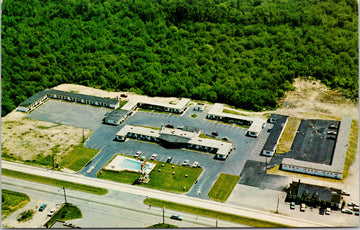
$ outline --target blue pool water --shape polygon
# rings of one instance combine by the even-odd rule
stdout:
[[[124,168],[134,170],[141,170],[141,163],[143,162],[139,162],[132,160],[128,159],[124,159],[118,166]],[[150,164],[146,164],[145,167],[145,169],[148,169],[149,165]]]

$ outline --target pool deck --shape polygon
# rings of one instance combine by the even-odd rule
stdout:
[[[114,171],[125,171],[123,170],[129,171],[141,173],[141,170],[136,170],[128,168],[121,167],[119,166],[122,161],[126,159],[137,162],[138,162],[141,164],[143,162],[132,158],[129,158],[121,155],[117,155],[105,168],[105,170]],[[147,162],[145,164],[150,166],[145,170],[146,174],[150,174],[151,171],[155,168],[156,164],[155,164]]]

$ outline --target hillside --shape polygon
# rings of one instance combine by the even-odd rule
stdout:
[[[75,83],[109,90],[132,91],[153,96],[178,96],[230,104],[239,108],[258,111],[277,107],[277,100],[283,97],[285,92],[292,89],[293,78],[312,76],[334,89],[338,89],[349,98],[356,100],[358,95],[358,37],[357,0],[240,0],[179,0],[173,1],[151,0],[96,0],[62,1],[50,0],[46,1],[32,0],[3,0],[2,7],[2,117],[13,110],[17,105],[36,92],[64,83]]]

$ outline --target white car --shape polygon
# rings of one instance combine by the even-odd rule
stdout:
[[[156,154],[152,154],[152,157],[151,155],[150,160],[155,160],[156,159],[158,155]]]
[[[192,166],[193,167],[195,168],[198,167],[199,163],[200,162],[195,161]]]
[[[134,156],[135,157],[140,157],[142,153],[141,151],[137,151]]]
[[[325,213],[326,215],[330,215],[330,208],[328,208],[330,207],[326,208]]]
[[[189,164],[189,160],[184,160],[182,164],[184,166],[188,166]]]

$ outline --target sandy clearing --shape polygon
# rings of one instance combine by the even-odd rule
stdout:
[[[1,142],[2,146],[2,155],[6,154],[13,157],[24,160],[32,160],[37,155],[44,157],[48,155],[55,154],[55,161],[58,163],[61,159],[72,147],[81,143],[83,136],[83,129],[49,122],[27,119],[25,113],[16,111],[14,110],[6,116],[2,118],[1,126],[2,130]],[[84,129],[85,137],[89,137],[94,131]]]

